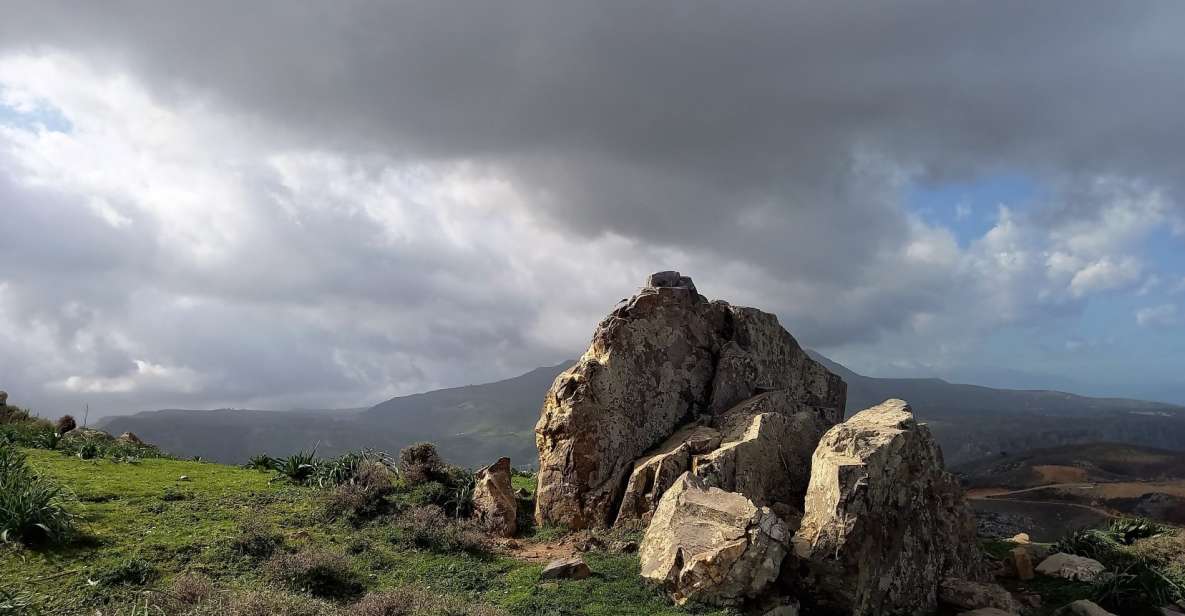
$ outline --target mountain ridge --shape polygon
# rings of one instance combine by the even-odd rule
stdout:
[[[419,441],[434,441],[446,458],[463,465],[476,466],[508,454],[517,466],[531,466],[536,460],[533,431],[545,393],[555,377],[573,362],[564,362],[491,383],[460,386],[395,397],[363,409],[284,411],[219,409],[203,411],[169,409],[103,418],[99,425],[114,433],[129,431],[176,454],[238,463],[257,453],[281,455],[314,448],[325,456],[360,447],[394,450]],[[947,382],[936,378],[896,379],[863,376],[816,352],[807,351],[848,383],[847,415],[894,397],[909,400],[919,418],[928,423],[943,447],[948,463],[959,463],[1001,453],[1100,440],[1116,440],[1137,445],[1176,449],[1185,447],[1185,407],[1164,403],[1118,398],[1095,398],[1051,390],[1010,390]]]

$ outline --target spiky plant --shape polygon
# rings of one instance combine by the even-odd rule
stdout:
[[[280,475],[295,483],[305,484],[316,475],[318,463],[315,452],[302,450],[285,458],[277,459],[274,468]]]
[[[70,494],[59,485],[37,474],[27,466],[24,456],[12,445],[0,445],[0,542],[19,541],[27,544],[60,543],[68,541],[76,531],[76,517],[69,509]]]

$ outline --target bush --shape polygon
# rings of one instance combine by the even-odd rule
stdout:
[[[467,603],[457,598],[433,594],[424,590],[409,588],[401,588],[391,591],[368,594],[347,610],[347,616],[501,616],[505,613],[495,608]]]
[[[327,517],[332,520],[343,519],[357,527],[378,517],[395,511],[395,505],[386,497],[390,494],[390,490],[371,488],[358,484],[346,484],[335,487],[327,496],[325,500],[325,512]]]
[[[401,450],[399,455],[398,468],[400,474],[408,485],[412,486],[431,481],[437,481],[443,483],[446,476],[446,465],[433,444],[429,443],[417,443]]]
[[[72,539],[76,531],[76,517],[69,508],[72,499],[64,489],[56,483],[38,475],[29,468],[24,455],[12,445],[0,444],[0,541],[20,541],[28,545],[36,545],[46,543],[63,543]]]
[[[1115,541],[1123,545],[1133,545],[1136,541],[1173,532],[1174,528],[1143,518],[1119,518],[1112,521],[1107,530],[1107,535]]]
[[[99,573],[95,578],[99,585],[106,587],[123,586],[143,586],[155,580],[159,575],[159,571],[148,561],[138,558],[132,558],[119,563]]]
[[[208,577],[200,574],[184,573],[175,578],[170,585],[169,596],[173,602],[181,606],[194,606],[207,601],[211,598],[214,592],[213,584]]]
[[[236,556],[255,561],[261,561],[270,557],[284,545],[283,537],[265,525],[253,520],[248,520],[241,525],[239,533],[230,540],[229,545],[230,551]]]
[[[267,562],[264,571],[267,578],[294,592],[303,592],[318,598],[335,599],[349,598],[360,594],[363,587],[357,575],[351,567],[348,559],[340,555],[318,551],[306,551],[297,553],[277,555]]]
[[[55,428],[56,435],[64,435],[77,427],[76,421],[71,415],[67,414],[58,419]]]
[[[1091,597],[1105,608],[1123,613],[1140,613],[1174,601],[1185,599],[1185,573],[1173,563],[1179,550],[1172,546],[1171,528],[1143,519],[1128,518],[1113,521],[1106,529],[1083,530],[1071,534],[1054,546],[1057,550],[1098,560],[1114,573],[1094,585]]]
[[[314,451],[308,452],[302,450],[285,458],[277,459],[273,469],[293,483],[306,484],[316,475],[318,463]]]
[[[248,462],[244,467],[250,469],[264,471],[270,471],[276,469],[277,460],[266,454],[259,454],[251,457]]]
[[[485,552],[489,547],[487,537],[473,521],[450,518],[441,508],[431,505],[414,507],[402,515],[396,523],[398,540],[408,546],[443,553],[462,551],[474,553]]]
[[[185,613],[188,616],[334,616],[340,614],[339,608],[331,603],[299,595],[270,591],[247,591],[236,593],[227,597],[219,597],[214,600],[204,603]]]

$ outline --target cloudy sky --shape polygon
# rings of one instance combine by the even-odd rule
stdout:
[[[161,407],[318,408],[368,405],[393,395],[498,379],[579,355],[599,318],[654,270],[677,269],[694,277],[703,294],[774,311],[799,340],[866,374],[937,376],[968,382],[1185,401],[1185,4],[1178,2],[897,2],[867,11],[863,3],[531,1],[474,2],[14,2],[0,0],[0,385],[18,402],[51,415],[89,403],[96,415]]]

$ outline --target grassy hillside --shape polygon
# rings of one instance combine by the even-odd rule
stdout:
[[[367,614],[377,601],[427,593],[433,609],[415,613],[455,615],[674,615],[688,613],[672,606],[639,581],[636,556],[599,552],[586,555],[595,576],[586,580],[540,583],[541,564],[524,562],[486,549],[465,551],[433,541],[420,541],[393,513],[358,525],[326,517],[332,491],[274,480],[273,473],[208,463],[162,459],[117,462],[110,459],[84,460],[55,451],[24,450],[32,467],[43,476],[59,482],[75,494],[71,507],[81,515],[80,538],[62,547],[29,548],[13,542],[0,544],[0,596],[0,613],[112,614]],[[338,597],[321,601],[276,576],[275,555],[287,555],[289,564],[311,554],[340,565],[328,586],[344,591]],[[209,612],[181,601],[201,590]],[[416,494],[398,485],[395,502],[411,503]]]

